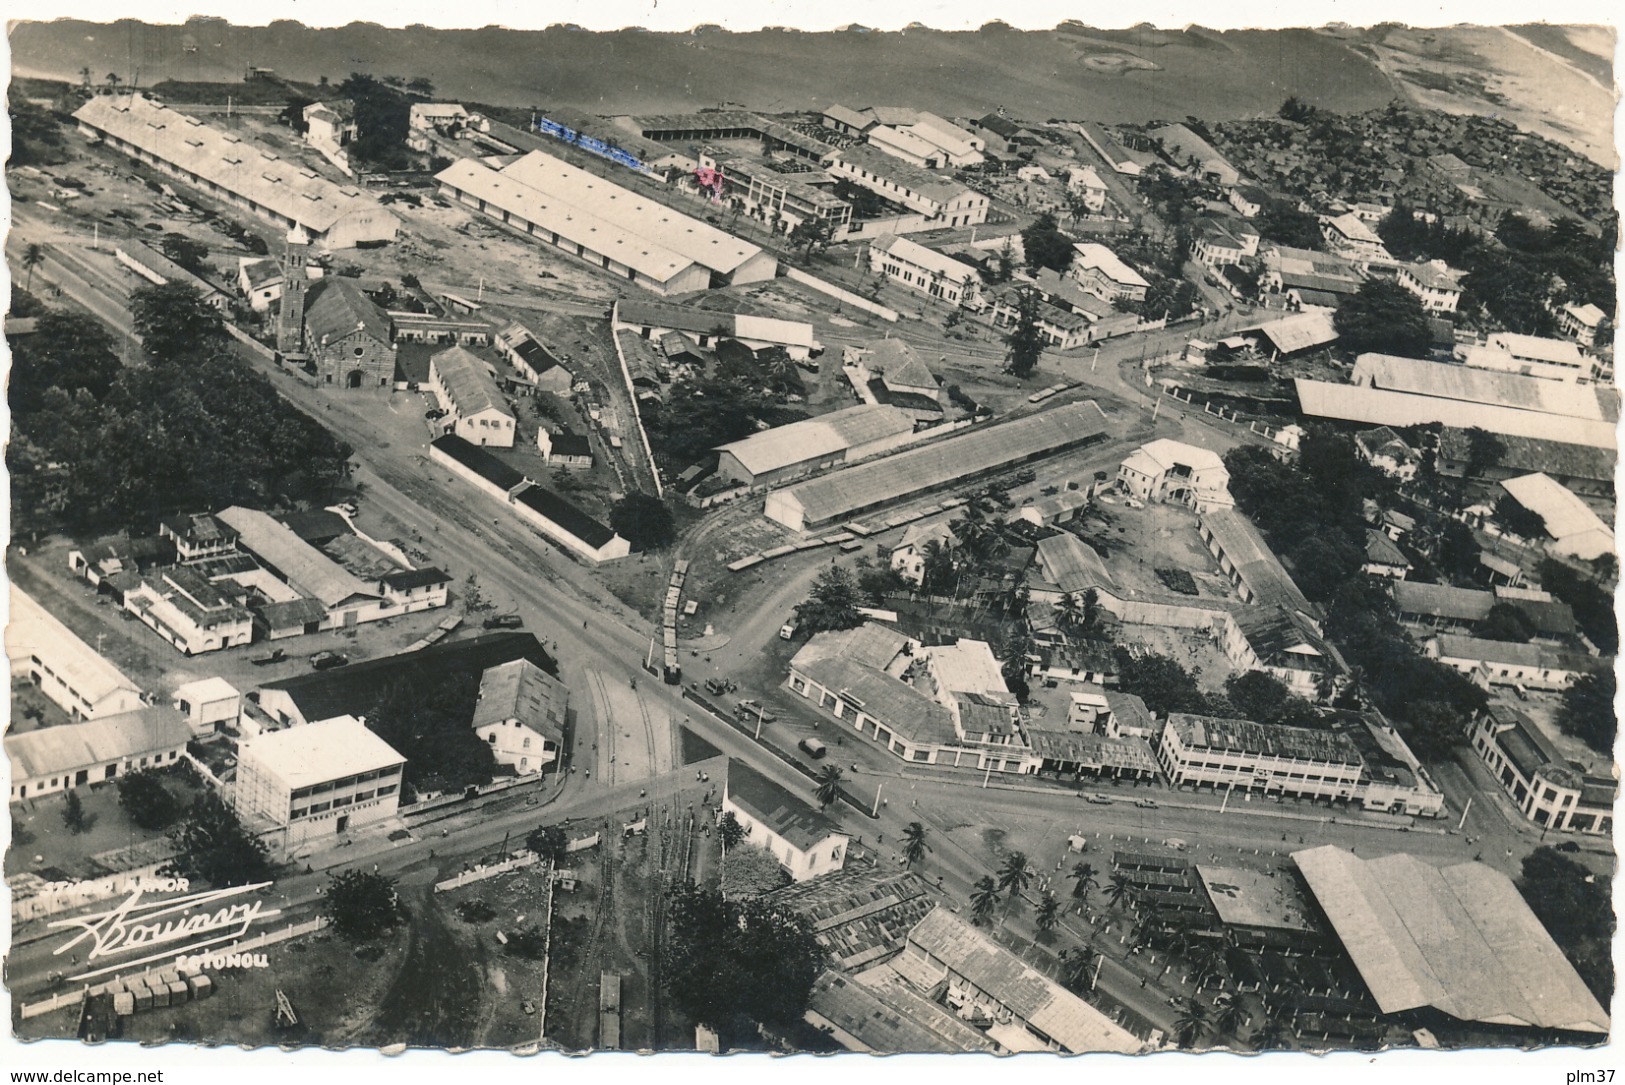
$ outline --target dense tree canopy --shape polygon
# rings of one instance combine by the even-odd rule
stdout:
[[[1412,357],[1425,357],[1431,346],[1432,334],[1420,299],[1394,281],[1373,279],[1362,284],[1358,292],[1344,300],[1333,317],[1342,348],[1356,354],[1370,351]]]
[[[404,791],[452,791],[491,782],[496,764],[490,748],[468,724],[478,695],[479,672],[466,670],[429,681],[410,678],[396,682],[383,691],[372,711],[366,714],[367,726],[406,759]]]
[[[643,421],[656,457],[673,474],[712,455],[711,450],[720,445],[745,438],[756,432],[758,419],[783,423],[805,415],[781,411],[761,380],[724,375],[720,371],[713,375],[679,379],[670,387],[664,403],[644,406]]]
[[[1213,705],[1200,688],[1196,675],[1172,658],[1154,653],[1144,652],[1133,655],[1119,648],[1117,656],[1120,689],[1141,698],[1151,712],[1159,716],[1171,712],[1207,713]]]
[[[794,608],[801,634],[809,636],[818,632],[853,628],[861,623],[862,619],[856,608],[865,602],[855,577],[843,567],[832,565],[820,573],[811,590],[809,598]]]
[[[216,887],[240,885],[266,880],[272,869],[267,846],[243,825],[237,815],[215,791],[208,791],[196,797],[180,822],[169,831],[168,836],[177,851],[167,870],[173,874],[202,881]]]
[[[1036,291],[1032,289],[1022,289],[1017,292],[1016,323],[1006,337],[1007,360],[1011,373],[1020,378],[1026,378],[1036,369],[1044,349],[1044,338],[1038,325],[1039,299]]]
[[[352,73],[339,87],[339,94],[354,101],[358,136],[349,148],[350,155],[378,169],[408,169],[413,163],[413,158],[405,146],[409,125],[411,99],[399,89],[366,74]]]
[[[1549,847],[1539,847],[1524,858],[1517,885],[1526,902],[1599,1000],[1606,1005],[1611,1001],[1614,982],[1611,944],[1615,927],[1609,879],[1604,875],[1594,875],[1588,868]]]
[[[1296,203],[1275,199],[1268,200],[1252,222],[1262,239],[1293,247],[1314,250],[1323,249],[1323,236],[1320,229],[1319,218],[1315,214],[1300,210]]]
[[[151,529],[160,515],[239,504],[263,508],[325,499],[348,472],[351,449],[279,396],[269,382],[231,354],[217,314],[199,302],[195,293],[157,287],[137,292],[132,306],[150,364],[127,369],[118,364],[111,339],[96,322],[47,309],[35,334],[18,340],[11,398],[14,428],[6,459],[12,472],[14,522],[21,531]]]
[[[151,769],[120,775],[116,780],[119,804],[131,822],[139,827],[151,830],[163,829],[171,825],[182,812],[182,805],[165,785],[161,776]]]
[[[675,524],[670,508],[656,496],[643,493],[631,493],[615,503],[610,513],[610,526],[637,550],[662,549],[673,541],[676,533]]]
[[[669,924],[671,944],[662,979],[675,1004],[693,1021],[709,1026],[734,1043],[747,1042],[757,1026],[790,1027],[801,1021],[813,984],[824,964],[824,953],[805,917],[759,899],[725,899],[719,890],[684,883],[670,890]]]
[[[1060,272],[1066,271],[1073,259],[1074,251],[1072,239],[1060,230],[1053,214],[1045,213],[1038,216],[1022,233],[1024,251],[1028,265],[1034,269],[1048,268]]]
[[[330,920],[334,930],[347,940],[355,942],[372,940],[393,928],[404,916],[394,880],[382,874],[357,870],[343,870],[330,875],[322,903],[324,913]]]
[[[1617,680],[1612,668],[1606,668],[1595,673],[1582,676],[1565,691],[1557,721],[1565,732],[1581,740],[1600,754],[1611,755],[1615,743],[1617,724],[1614,703],[1617,690]]]
[[[1542,587],[1561,601],[1568,603],[1574,611],[1576,622],[1587,638],[1605,655],[1617,654],[1619,646],[1618,626],[1612,595],[1569,566],[1555,559],[1547,558],[1542,561],[1537,571]]]

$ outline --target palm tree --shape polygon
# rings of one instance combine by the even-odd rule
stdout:
[[[1075,881],[1072,893],[1073,899],[1077,901],[1080,906],[1087,905],[1089,893],[1099,885],[1096,871],[1089,862],[1080,862],[1074,866],[1071,876]]]
[[[1063,961],[1062,970],[1062,982],[1067,988],[1076,992],[1083,990],[1092,978],[1100,954],[1091,941],[1072,950]]]
[[[116,87],[120,84],[121,80],[117,73],[108,73],[106,80],[107,84],[111,87]]]
[[[1091,587],[1083,593],[1080,609],[1081,628],[1084,633],[1092,631],[1099,617],[1101,606],[1100,595],[1097,589]]]
[[[914,821],[905,826],[903,833],[905,842],[904,855],[910,867],[921,860],[926,852],[932,851],[927,843],[928,831],[920,821]]]
[[[1113,907],[1120,907],[1125,899],[1132,899],[1133,887],[1128,875],[1121,871],[1112,873],[1107,894],[1109,904]]]
[[[1181,1047],[1191,1047],[1213,1026],[1207,1006],[1194,997],[1187,997],[1180,1002],[1180,1014],[1173,1025]]]
[[[983,876],[974,885],[970,898],[973,920],[977,925],[985,925],[991,917],[999,902],[998,887],[991,876]]]
[[[1188,956],[1192,969],[1192,979],[1197,988],[1201,988],[1210,978],[1224,973],[1224,946],[1216,940],[1203,938]]]
[[[1069,633],[1077,631],[1082,624],[1081,612],[1078,599],[1073,593],[1066,593],[1053,605],[1057,623],[1063,631]]]
[[[22,261],[23,266],[27,272],[25,283],[25,292],[31,292],[32,275],[36,267],[43,263],[44,257],[43,245],[36,243],[30,243],[26,247]]]
[[[843,770],[837,765],[829,764],[824,766],[817,778],[816,796],[823,808],[838,800],[842,795]]]
[[[1220,1008],[1214,1020],[1214,1027],[1217,1032],[1241,1039],[1241,1031],[1251,1019],[1238,994],[1231,989],[1230,997]]]
[[[1041,933],[1047,933],[1054,929],[1060,922],[1060,902],[1052,891],[1044,891],[1035,916],[1036,925]]]
[[[1034,877],[1034,873],[1025,854],[1019,851],[1012,851],[1006,857],[998,873],[997,889],[1007,892],[1005,915],[1005,921],[1016,900],[1030,885]]]
[[[1285,1024],[1279,1020],[1266,1014],[1261,1021],[1259,1026],[1253,1033],[1250,1042],[1257,1050],[1272,1050],[1286,1047],[1288,1030]]]

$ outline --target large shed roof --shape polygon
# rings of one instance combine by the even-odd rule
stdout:
[[[49,727],[4,736],[4,749],[12,764],[13,778],[22,781],[47,779],[127,758],[138,758],[183,747],[192,736],[190,727],[173,707],[162,705],[79,723]]]
[[[908,941],[994,999],[1027,1024],[1048,1036],[1067,1053],[1107,1052],[1134,1053],[1143,1049],[1143,1042],[1095,1008],[992,941],[988,936],[944,907],[938,906],[908,935]]]
[[[1613,422],[1566,417],[1541,411],[1296,377],[1293,381],[1304,415],[1399,427],[1437,423],[1464,429],[1476,427],[1504,436],[1583,445],[1610,450],[1618,446]]]
[[[5,631],[6,653],[14,662],[36,653],[48,662],[69,687],[94,706],[107,696],[122,691],[138,696],[140,689],[134,682],[13,582],[10,593],[10,621]]]
[[[1599,533],[1611,541],[1613,536],[1612,528],[1576,495],[1542,472],[1504,480],[1501,487],[1526,509],[1541,516],[1548,536],[1560,541],[1593,532]]]
[[[909,412],[884,404],[861,404],[824,415],[765,430],[743,439],[720,446],[718,450],[729,452],[750,472],[760,475],[808,461],[820,460],[849,448],[913,432],[914,420]]]
[[[334,185],[295,159],[284,159],[276,152],[172,110],[140,94],[92,97],[74,113],[75,120],[172,164],[319,233],[324,233],[346,215],[360,211],[394,222],[396,218],[358,190]]]
[[[1508,878],[1482,863],[1465,863],[1440,869],[1404,853],[1367,861],[1331,844],[1294,853],[1293,859],[1382,1011],[1390,1014],[1429,1006],[1462,1020],[1596,1033],[1607,1033],[1610,1019]]]
[[[1388,390],[1588,419],[1618,420],[1617,401],[1600,396],[1597,387],[1451,363],[1442,363],[1368,352],[1358,357],[1350,381]]]
[[[330,608],[356,596],[376,596],[376,592],[365,583],[302,539],[289,528],[262,511],[233,506],[218,513],[217,518],[239,533],[241,547],[263,562],[274,567],[278,574],[302,594],[316,598]]]
[[[908,495],[944,486],[961,479],[1069,448],[1096,438],[1104,431],[1105,415],[1093,401],[1082,401],[1002,423],[982,427],[793,486],[785,492],[801,506],[806,524],[822,523]]]

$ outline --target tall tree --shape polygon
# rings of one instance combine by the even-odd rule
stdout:
[[[44,247],[38,243],[29,243],[26,248],[22,260],[22,265],[26,271],[25,292],[31,292],[32,275],[35,269],[44,262]]]
[[[1053,214],[1046,212],[1037,217],[1034,222],[1022,231],[1023,249],[1029,267],[1036,269],[1047,268],[1062,273],[1070,266],[1075,252],[1072,239],[1061,231]]]
[[[1097,873],[1092,864],[1087,862],[1079,862],[1074,866],[1070,876],[1074,879],[1072,894],[1073,899],[1077,901],[1080,906],[1087,906],[1089,895],[1093,889],[1098,888],[1099,883]]]
[[[61,815],[64,825],[71,834],[77,835],[86,831],[90,826],[91,821],[76,790],[68,790]]]
[[[1111,875],[1107,892],[1107,898],[1111,907],[1121,907],[1125,900],[1132,900],[1133,894],[1133,886],[1127,874],[1121,871],[1116,871]]]
[[[974,885],[970,897],[973,921],[978,925],[985,925],[992,917],[998,906],[1000,899],[997,885],[992,877],[983,875]]]
[[[739,845],[746,835],[746,831],[732,811],[725,811],[719,819],[717,825],[719,839],[725,851],[730,851]]]
[[[1035,289],[1024,287],[1017,290],[1016,323],[1006,338],[1006,358],[1009,369],[1016,377],[1024,379],[1032,374],[1038,365],[1044,349],[1044,340],[1039,324],[1039,299]]]
[[[1035,874],[1025,853],[1020,851],[1013,851],[1007,854],[998,872],[997,883],[998,889],[1006,894],[1005,920],[1007,920],[1012,907],[1034,880]]]
[[[1614,748],[1617,730],[1617,717],[1613,708],[1617,690],[1615,673],[1611,667],[1605,667],[1575,681],[1564,693],[1558,715],[1559,726],[1567,733],[1579,739],[1600,754],[1610,754]]]
[[[863,598],[857,583],[850,571],[838,565],[832,565],[820,573],[813,586],[809,598],[794,609],[800,629],[805,634],[853,628],[862,623],[862,618],[857,609]]]
[[[195,363],[223,349],[227,339],[221,314],[204,302],[196,288],[185,282],[177,281],[137,288],[131,295],[130,307],[136,332],[148,357],[158,364],[188,364]]]
[[[929,833],[925,826],[919,821],[913,821],[904,827],[904,855],[907,862],[911,867],[922,860],[925,854],[932,850],[927,843]]]
[[[663,549],[675,539],[676,532],[674,518],[667,504],[651,494],[636,492],[626,495],[613,505],[610,515],[610,526],[637,550]]]
[[[119,804],[131,822],[141,828],[155,830],[167,828],[181,813],[181,804],[165,786],[160,775],[152,769],[123,774],[116,778]]]
[[[1047,933],[1054,929],[1060,922],[1060,902],[1053,892],[1045,891],[1042,896],[1038,907],[1035,913],[1035,923],[1040,933]]]
[[[1191,1048],[1210,1031],[1213,1022],[1207,1006],[1193,996],[1188,996],[1180,1000],[1177,1017],[1174,1023],[1174,1027],[1180,1047]]]
[[[718,890],[684,882],[668,891],[670,944],[661,972],[661,981],[677,1008],[689,1019],[719,1031],[727,1041],[737,1043],[754,1036],[760,1025],[782,1030],[797,1025],[805,1013],[814,981],[824,967],[825,955],[805,917],[762,899],[725,899]]]
[[[1339,346],[1352,353],[1375,352],[1414,357],[1426,357],[1432,343],[1432,335],[1426,314],[1418,297],[1391,280],[1373,279],[1366,282],[1340,305],[1334,316],[1334,324],[1339,336]]]
[[[202,881],[219,888],[258,882],[268,878],[272,870],[269,852],[263,841],[244,826],[238,816],[216,792],[208,791],[196,797],[180,822],[169,831],[168,838],[177,851],[166,872]]]
[[[815,794],[822,808],[838,801],[843,795],[843,783],[844,773],[839,765],[827,764],[821,769],[816,781],[817,785]]]
[[[345,870],[331,874],[323,899],[323,911],[338,934],[352,942],[369,941],[387,932],[402,920],[403,912],[394,880],[380,873],[355,870]]]

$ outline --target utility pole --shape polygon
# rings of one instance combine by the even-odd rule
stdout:
[[[986,770],[984,774],[984,780],[982,786],[983,790],[987,788],[989,783],[992,765],[991,761],[987,761]]]
[[[877,818],[881,800],[880,798],[883,787],[883,781],[877,784],[877,789],[875,798],[871,813],[871,816]]]
[[[1099,976],[1102,968],[1105,954],[1102,952],[1097,954],[1097,965],[1094,976],[1091,981],[1091,992],[1097,988]]]
[[[765,705],[757,704],[758,720],[755,732],[754,738],[755,742],[760,740],[760,735],[764,720],[765,712]]]
[[[1463,810],[1461,817],[1458,822],[1457,828],[1458,832],[1463,828],[1466,818],[1471,807],[1475,796],[1470,796]],[[99,646],[99,637],[98,639],[98,648]]]

